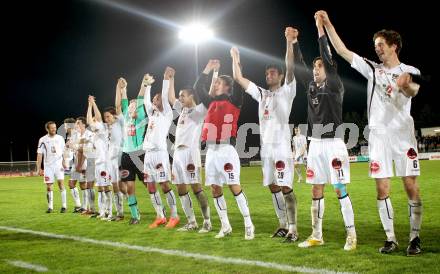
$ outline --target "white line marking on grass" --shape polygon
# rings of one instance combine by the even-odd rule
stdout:
[[[48,270],[49,269],[45,267],[40,265],[32,264],[23,261],[15,260],[5,260],[8,264],[21,268],[23,268],[33,270],[37,272],[47,272]]]
[[[301,266],[293,266],[284,264],[280,264],[272,262],[266,262],[262,261],[218,256],[187,252],[186,251],[167,249],[162,249],[153,247],[133,245],[119,242],[115,242],[103,240],[98,240],[76,236],[72,236],[59,234],[55,234],[41,231],[37,231],[12,227],[0,226],[0,229],[10,231],[35,235],[51,238],[66,240],[72,240],[85,243],[90,243],[94,244],[139,251],[143,252],[154,253],[177,256],[196,259],[200,259],[220,263],[232,264],[248,266],[256,266],[264,268],[289,272],[310,273],[333,274],[333,273],[346,274],[352,274],[349,272],[338,272],[326,269],[320,269]]]

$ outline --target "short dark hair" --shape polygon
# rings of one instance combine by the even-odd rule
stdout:
[[[70,118],[65,118],[63,122],[66,123],[75,123],[76,120],[74,118],[68,117]]]
[[[76,121],[80,121],[85,125],[87,126],[87,121],[85,117],[81,116],[81,117],[76,118]]]
[[[50,125],[53,124],[57,125],[56,124],[54,121],[49,121],[45,123],[45,129],[48,130]]]
[[[374,34],[373,39],[373,43],[376,39],[376,38],[380,37],[384,38],[388,46],[396,45],[396,52],[398,56],[402,48],[402,40],[401,35],[397,32],[393,30],[389,30],[383,29]]]
[[[279,74],[283,74],[284,76],[284,71],[282,67],[280,65],[273,63],[271,64],[267,64],[265,68],[265,72],[266,71],[270,69],[276,69],[278,73]]]
[[[106,108],[105,108],[103,113],[108,112],[114,116],[115,116],[117,115],[115,107],[110,106]]]
[[[312,62],[312,65],[315,65],[316,62],[320,60],[322,61],[322,57],[320,56],[318,56],[314,58]]]

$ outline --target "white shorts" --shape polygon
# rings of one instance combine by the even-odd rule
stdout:
[[[213,184],[221,186],[225,184],[231,185],[240,184],[240,160],[237,152],[233,146],[229,144],[212,144],[208,146],[205,164],[205,171],[206,175],[205,184],[208,185],[212,185]]]
[[[165,150],[161,150],[157,151],[146,151],[144,159],[144,183],[159,183],[166,182],[171,180],[171,176],[169,158],[168,152]]]
[[[413,131],[404,131],[392,132],[389,130],[380,130],[374,129],[370,131],[369,136],[370,177],[375,178],[386,178],[393,177],[393,160],[395,166],[396,176],[420,176],[420,168],[418,156],[417,143]]]
[[[83,172],[77,172],[74,165],[72,168],[70,180],[79,181],[80,183],[87,182],[93,182],[95,179],[95,163],[94,159],[90,160],[88,158],[84,164],[85,166],[85,173]]]
[[[172,172],[173,180],[173,184],[196,184],[201,182],[201,175],[200,152],[197,148],[196,151],[188,147],[180,147],[175,150],[173,157]]]
[[[345,143],[339,138],[325,138],[320,140],[312,139],[310,143],[307,161],[307,169],[306,173],[307,177],[306,181],[310,184],[324,184],[328,182],[332,184],[339,184],[337,183],[345,184],[350,183],[350,167],[348,153]]]
[[[111,185],[111,179],[108,166],[107,165],[105,162],[100,162],[102,163],[97,163],[95,167],[95,172],[96,186],[100,187],[109,186]]]
[[[261,150],[262,167],[263,177],[263,185],[266,186],[273,184],[280,186],[286,186],[292,188],[292,186],[294,175],[292,171],[293,169],[293,164],[292,151],[290,145],[273,144],[265,145],[263,143]]]
[[[54,183],[55,180],[64,180],[64,169],[61,164],[58,165],[50,166],[45,166],[44,169],[44,181],[46,184],[50,184]]]
[[[119,182],[120,178],[120,170],[119,172],[120,161],[117,159],[112,159],[107,161],[107,167],[109,174],[110,181],[113,183]]]

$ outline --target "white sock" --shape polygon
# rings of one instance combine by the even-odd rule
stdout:
[[[235,198],[238,205],[240,211],[244,219],[244,221],[245,227],[249,227],[252,226],[252,222],[251,219],[248,205],[246,197],[243,192],[242,190]]]
[[[170,207],[170,217],[175,218],[177,218],[178,217],[177,212],[176,198],[174,194],[173,190],[170,190],[166,193],[165,193],[168,206]]]
[[[53,191],[47,191],[47,197],[48,207],[49,209],[53,209]]]
[[[313,229],[312,236],[318,239],[322,239],[322,223],[324,212],[325,206],[324,201],[324,197],[323,197],[319,199],[313,199],[312,202],[311,210],[312,220],[312,227]]]
[[[215,196],[214,201],[215,207],[220,219],[222,227],[230,227],[229,219],[228,219],[226,202],[224,198],[224,195],[220,195],[222,196],[216,197]]]
[[[356,234],[354,222],[354,214],[351,201],[348,195],[344,197],[339,199],[340,204],[341,208],[341,212],[343,217],[344,222],[347,233],[348,234],[356,236]]]
[[[81,190],[82,194],[82,201],[81,208],[86,209],[87,209],[88,197],[88,191],[87,189],[83,189]]]
[[[422,203],[419,199],[419,201],[413,200],[409,200],[408,203],[409,208],[410,226],[410,240],[411,242],[414,238],[419,236],[419,234],[421,226],[422,218]]]
[[[89,189],[89,196],[88,194],[89,202],[89,206],[91,211],[95,212],[95,190],[93,189]]]
[[[98,191],[98,207],[99,213],[100,215],[104,215],[105,210],[104,205],[104,196],[103,191]]]
[[[105,198],[105,208],[106,214],[107,212],[109,216],[112,216],[112,191],[110,190],[104,192]]]
[[[156,212],[158,218],[165,218],[164,209],[162,203],[162,201],[160,195],[156,189],[156,192],[152,193],[150,193],[150,198],[153,206]]]
[[[188,221],[192,223],[196,221],[193,208],[192,205],[192,201],[190,196],[189,193],[187,193],[179,197],[181,201],[182,207],[186,217],[187,217]]]
[[[117,196],[119,197],[117,206],[119,207],[119,212],[120,216],[123,216],[124,215],[123,204],[124,198],[124,194],[122,192],[118,192]]]
[[[272,199],[275,211],[277,216],[279,220],[280,227],[283,228],[287,228],[287,222],[286,207],[284,197],[281,191],[281,190],[278,192],[272,193]]]
[[[67,199],[66,194],[66,190],[65,188],[61,191],[60,192],[61,194],[62,208],[67,208]]]
[[[76,187],[72,188],[71,189],[71,194],[73,198],[75,205],[75,207],[81,207],[80,196],[79,198],[79,193]]]
[[[382,200],[377,200],[377,204],[381,221],[388,240],[388,241],[392,241],[397,242],[394,231],[393,220],[394,214],[393,209],[390,198],[388,197]]]

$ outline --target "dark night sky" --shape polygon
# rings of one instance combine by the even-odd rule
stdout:
[[[318,54],[316,30],[313,17],[314,12],[319,9],[327,10],[332,21],[348,48],[369,59],[376,60],[372,40],[373,33],[383,28],[394,29],[400,32],[403,38],[403,49],[400,56],[402,62],[418,67],[423,73],[432,74],[435,55],[433,38],[437,31],[434,23],[434,7],[420,1],[396,7],[396,1],[350,1],[347,7],[322,1],[115,1],[120,5],[130,7],[135,14],[112,7],[105,1],[15,1],[3,7],[2,26],[3,70],[7,77],[2,93],[1,107],[3,120],[3,131],[1,135],[0,161],[9,161],[9,152],[11,141],[15,160],[26,160],[26,148],[30,148],[32,160],[35,156],[38,138],[45,134],[44,123],[49,120],[60,122],[66,117],[85,115],[88,94],[95,94],[100,109],[113,104],[116,79],[122,76],[127,79],[129,97],[136,96],[143,74],[148,73],[155,75],[158,83],[153,90],[159,90],[164,67],[169,64],[176,69],[176,88],[193,83],[195,76],[193,47],[178,40],[176,28],[139,15],[153,15],[181,26],[195,18],[208,22],[218,38],[282,59],[285,52],[284,28],[290,25],[300,29],[300,40],[306,60],[310,62]],[[351,69],[348,63],[339,58],[339,71],[344,80],[346,88],[344,111],[364,113],[366,107],[366,82],[358,73]],[[208,58],[219,58],[222,62],[221,72],[231,74],[231,63],[228,47],[217,42],[208,42],[199,47],[199,67],[203,68]],[[241,59],[245,76],[264,86],[264,65],[270,61],[264,57],[242,51]],[[291,123],[306,123],[306,100],[302,89],[298,89],[291,116]],[[428,105],[434,110],[433,95],[430,87],[413,100],[413,117]],[[247,95],[240,122],[257,122],[257,104]],[[416,125],[428,124],[416,120]],[[251,137],[250,141],[259,140]]]

